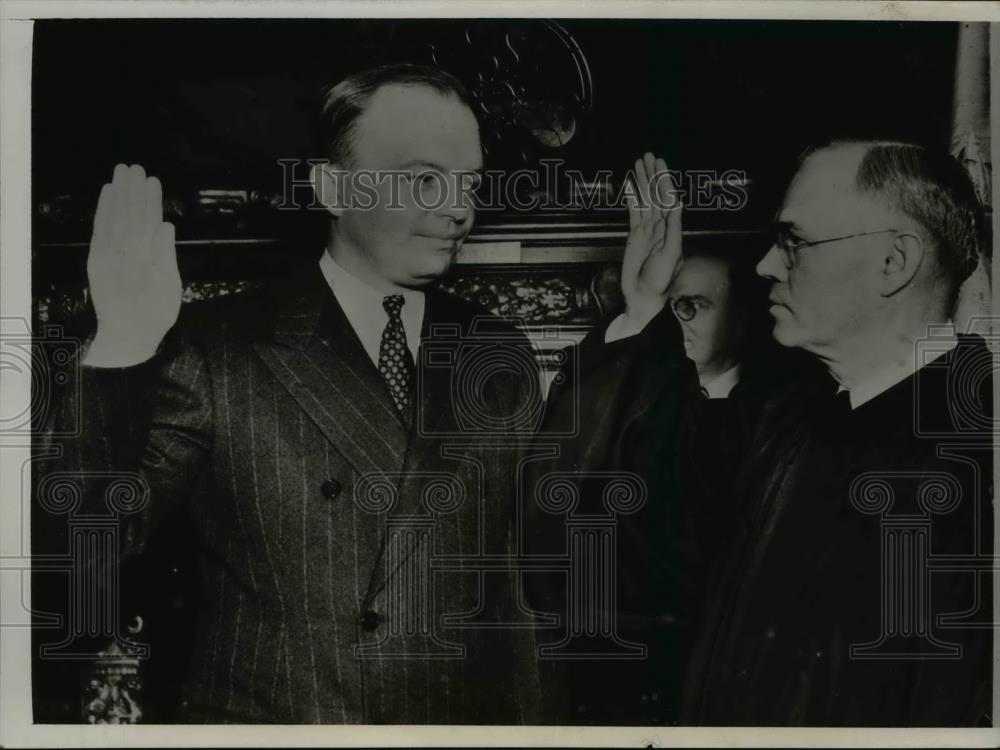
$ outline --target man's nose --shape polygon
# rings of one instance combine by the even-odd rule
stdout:
[[[469,219],[473,211],[472,199],[467,190],[463,190],[463,186],[460,180],[453,179],[448,182],[448,196],[438,214],[449,218],[457,224],[463,224]]]
[[[472,212],[471,206],[462,206],[449,204],[442,208],[439,214],[450,219],[455,223],[461,225],[468,221]]]
[[[760,260],[755,269],[757,274],[762,277],[774,281],[784,281],[787,276],[787,269],[776,246],[772,245],[764,257]]]

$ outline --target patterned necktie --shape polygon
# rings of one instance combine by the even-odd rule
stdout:
[[[403,296],[398,294],[385,297],[382,302],[384,309],[388,315],[388,321],[382,335],[379,352],[378,368],[388,387],[391,396],[397,408],[402,415],[406,415],[409,407],[409,396],[412,362],[406,339],[406,335],[401,316],[401,310],[405,301]]]

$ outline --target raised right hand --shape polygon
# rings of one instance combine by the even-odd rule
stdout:
[[[156,177],[147,177],[142,166],[117,164],[111,182],[103,186],[98,203],[88,257],[87,269],[90,291],[97,317],[97,333],[83,361],[85,365],[101,367],[125,367],[143,362],[154,355],[163,337],[176,321],[181,302],[181,283],[177,266],[173,225],[163,221],[161,184]]]
[[[635,186],[638,192],[628,202],[630,229],[622,263],[621,284],[626,306],[625,316],[629,327],[640,329],[666,305],[668,289],[680,268],[682,260],[681,199],[664,161],[647,152],[643,157],[635,162]]]

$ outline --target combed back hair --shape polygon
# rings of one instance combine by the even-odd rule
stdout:
[[[372,96],[382,87],[388,85],[425,86],[444,96],[454,96],[471,109],[470,98],[464,85],[452,74],[435,67],[413,64],[397,63],[380,66],[353,74],[335,84],[324,89],[322,95],[320,121],[320,146],[323,156],[333,163],[343,166],[350,166],[353,158],[352,149],[357,121],[364,112]]]
[[[843,147],[859,147],[865,150],[856,175],[856,186],[859,191],[877,196],[889,207],[915,221],[930,235],[935,247],[938,268],[952,290],[952,305],[960,286],[972,273],[978,262],[981,245],[983,212],[970,176],[958,161],[945,152],[929,149],[910,143],[886,141],[835,141],[829,145],[805,154],[803,159],[816,152]]]

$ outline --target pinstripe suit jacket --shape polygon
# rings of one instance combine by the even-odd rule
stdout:
[[[452,368],[481,309],[443,293],[428,291],[423,334],[440,323],[451,336],[437,367],[421,368],[412,429],[399,418],[384,384],[315,266],[268,294],[236,297],[186,309],[152,362],[121,370],[83,369],[80,394],[67,394],[58,420],[79,418],[84,433],[66,446],[64,463],[79,471],[138,468],[150,488],[151,502],[124,527],[125,553],[139,553],[164,514],[179,504],[188,504],[199,545],[203,595],[191,672],[183,690],[188,721],[314,723],[534,723],[538,702],[533,635],[509,568],[486,574],[463,570],[459,556],[510,555],[518,446],[515,440],[484,447],[460,435]],[[498,429],[538,388],[508,373],[480,381],[482,401]],[[492,316],[484,321],[510,355],[522,361],[531,346],[513,329]],[[454,561],[449,570],[426,574],[428,556]],[[431,635],[419,604],[428,601]],[[101,490],[89,485],[86,495],[94,498]]]

